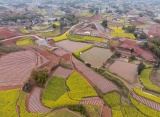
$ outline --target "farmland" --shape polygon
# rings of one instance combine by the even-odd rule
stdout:
[[[16,110],[16,102],[19,96],[19,89],[13,89],[15,90],[1,91],[0,94],[0,109],[1,117],[11,116],[15,117],[18,116]]]
[[[70,52],[75,52],[84,48],[90,45],[90,44],[83,43],[75,42],[69,40],[65,40],[63,41],[62,41],[55,43],[56,45],[61,47]]]
[[[47,25],[47,26],[41,28],[30,30],[33,31],[45,30],[51,27],[49,26],[51,25]]]
[[[47,85],[46,87],[47,87],[43,92],[42,99],[42,103],[47,107],[51,108],[62,107],[68,105],[77,105],[78,103],[79,102],[75,100],[71,100],[68,96],[68,95],[65,84],[65,79],[60,77],[53,77]],[[60,81],[59,84],[60,82],[59,86],[58,84],[56,85],[52,83],[57,82]],[[54,92],[55,93],[50,93],[50,92]],[[57,89],[57,91],[55,90],[53,89]]]
[[[83,97],[88,97],[97,96],[96,92],[94,90],[85,80],[81,75],[76,72],[74,72],[74,73],[70,75],[66,82],[67,86],[68,86],[70,91],[68,92],[71,99],[75,100],[79,100],[79,101],[83,100]]]
[[[24,46],[25,45],[35,45],[32,40],[32,37],[29,37],[25,36],[27,37],[22,37],[21,39],[16,42],[16,45]]]
[[[157,92],[160,92],[160,88],[153,84],[152,83],[149,78],[149,76],[151,72],[153,69],[151,68],[147,69],[144,69],[140,75],[140,80],[146,89]]]
[[[109,40],[101,38],[96,37],[84,36],[76,35],[72,35],[68,38],[70,38],[70,40],[77,41],[87,41],[85,40],[94,41],[100,42],[105,41],[109,41]]]
[[[52,40],[55,42],[56,42],[68,39],[69,38],[65,35],[59,37],[57,37]]]
[[[124,37],[132,39],[135,39],[135,36],[133,34],[129,33],[125,33],[124,29],[123,31],[121,27],[117,28],[113,27],[108,27],[113,30],[114,30],[114,32],[110,32],[111,36],[115,37],[119,36],[120,37]]]
[[[111,57],[113,53],[109,51],[111,50],[107,49],[106,49],[95,47],[92,48],[82,53],[80,56],[82,59],[89,63],[94,67],[99,68],[103,63],[104,62]]]
[[[115,61],[109,68],[109,70],[113,73],[115,73],[120,76],[133,83],[138,83],[137,78],[136,80],[137,70],[137,65],[133,64],[120,61]]]
[[[58,36],[60,34],[59,31],[60,30],[55,30],[51,32],[49,32],[39,33],[45,37],[51,37]]]
[[[24,29],[21,28],[20,31],[25,34],[29,34],[30,32],[28,30]]]

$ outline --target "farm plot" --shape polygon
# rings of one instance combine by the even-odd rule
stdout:
[[[0,40],[3,39],[10,38],[8,37],[13,37],[17,35],[16,33],[12,32],[8,29],[4,28],[0,29]]]
[[[153,84],[150,80],[150,74],[153,69],[154,68],[148,68],[150,69],[145,69],[141,72],[140,76],[140,80],[146,89],[156,92],[160,93],[160,88]]]
[[[39,33],[45,37],[52,37],[57,36],[61,33],[60,32],[59,30],[53,30],[55,31],[41,33]]]
[[[113,32],[109,32],[112,34],[110,35],[114,37],[121,36],[119,37],[124,37],[132,39],[135,39],[135,36],[133,34],[129,33],[125,33],[124,29],[123,31],[121,27],[117,28],[113,27],[108,27],[113,30],[115,31]]]
[[[74,52],[80,50],[89,46],[90,44],[85,43],[75,42],[69,40],[66,40],[62,41],[55,43],[56,45],[70,52]]]
[[[110,81],[102,76],[95,72],[91,69],[89,68],[80,61],[76,59],[76,58],[72,56],[72,60],[76,68],[81,72],[91,81],[104,93],[112,91],[116,91],[114,90],[118,91],[119,90],[116,85],[115,85]]]
[[[4,86],[8,86],[13,85],[11,86],[21,85],[25,82],[30,75],[31,70],[36,66],[36,54],[30,51],[19,51],[21,52],[17,52],[11,53],[1,57],[0,62],[0,87]]]
[[[40,97],[42,89],[37,87],[35,87],[32,91],[28,100],[28,108],[29,112],[36,113],[44,113],[49,111],[50,109],[43,106],[41,102],[40,101]]]
[[[66,55],[64,54],[68,54],[69,53],[64,50],[60,48],[59,48],[57,49],[54,51],[53,51],[56,55],[61,56]]]
[[[103,63],[104,62],[111,57],[113,53],[109,51],[111,50],[107,49],[106,49],[95,47],[92,48],[82,53],[80,56],[82,59],[89,63],[94,67],[99,68]]]
[[[51,25],[47,25],[47,26],[36,29],[31,30],[34,31],[45,30],[49,28],[50,28]]]
[[[69,38],[65,35],[62,35],[62,36],[54,38],[53,39],[54,42],[56,42],[68,39]]]
[[[50,108],[62,107],[68,105],[78,105],[79,101],[76,101],[69,98],[68,95],[66,88],[65,82],[65,78],[54,76],[52,76],[54,77],[50,80],[45,89],[43,92],[42,99],[42,103],[46,106]]]
[[[16,110],[16,102],[19,96],[19,89],[13,89],[15,90],[1,91],[0,94],[0,111],[1,117],[5,117],[9,116],[10,117],[14,117],[18,116]]]
[[[93,96],[91,97],[97,96],[97,94],[94,90],[82,76],[76,72],[74,72],[74,73],[70,75],[66,82],[67,86],[69,87],[70,91],[68,92],[71,99],[75,100],[79,100],[79,101],[83,100],[83,97],[89,97]]]
[[[138,83],[137,78],[136,80],[137,70],[137,65],[133,64],[120,61],[115,61],[109,68],[110,71],[117,74],[118,75],[133,83]]]
[[[58,67],[54,72],[52,75],[55,76],[63,77],[66,78],[71,74],[73,73],[73,70],[67,69],[62,67]]]
[[[22,46],[25,45],[35,45],[33,41],[31,39],[33,38],[31,37],[25,36],[27,37],[22,37],[21,39],[16,42],[16,45]]]

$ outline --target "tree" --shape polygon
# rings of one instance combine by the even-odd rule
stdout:
[[[57,27],[54,23],[52,27],[55,29]]]
[[[98,14],[98,12],[100,11],[96,10],[96,14]]]
[[[139,13],[139,16],[141,17],[145,16],[141,13]]]
[[[122,56],[121,55],[121,53],[117,51],[116,50],[115,55],[118,57]]]
[[[128,26],[127,28],[127,32],[132,33],[134,32],[136,26]]]
[[[102,24],[106,29],[108,26],[108,21],[106,20],[105,19],[102,23]]]
[[[137,71],[139,75],[140,75],[140,74],[145,67],[146,67],[143,63],[143,62],[142,60],[138,66]]]

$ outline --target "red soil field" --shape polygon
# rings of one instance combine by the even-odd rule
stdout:
[[[103,100],[98,97],[93,97],[89,98],[83,98],[83,101],[80,101],[79,104],[83,104],[96,105],[102,105],[102,107],[104,103]]]
[[[63,55],[67,54],[69,53],[64,50],[60,48],[57,49],[53,51],[56,55],[61,56],[65,56]]]
[[[20,51],[22,52],[17,52],[11,53],[1,57],[0,60],[0,87],[7,86],[17,86],[17,85],[19,86],[23,84],[28,78],[30,75],[31,70],[36,66],[36,54],[30,51]]]
[[[19,38],[11,39],[13,40],[8,40],[1,42],[3,45],[12,45],[13,44],[20,39],[21,39],[20,36]]]
[[[30,95],[28,101],[27,99],[28,103],[27,102],[28,106],[27,104],[28,109],[27,110],[32,113],[45,113],[51,110],[52,109],[46,108],[48,107],[43,106],[40,100],[41,93],[42,89],[37,87],[35,87],[32,91]]]
[[[138,65],[125,62],[119,61],[115,61],[111,66],[110,64],[109,70],[114,73],[115,73],[120,76],[124,78],[133,83],[137,83],[136,77],[137,73],[137,69]]]
[[[15,36],[18,35],[16,33],[12,32],[8,29],[7,28],[4,28],[0,29],[0,40],[3,39]]]
[[[67,69],[62,67],[58,67],[54,72],[52,75],[53,75],[66,78],[74,72],[73,70]]]

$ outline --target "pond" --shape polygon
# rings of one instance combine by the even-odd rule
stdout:
[[[103,62],[104,62],[112,56],[114,54],[108,49],[101,48],[95,47],[92,48],[84,52],[80,55],[81,58],[92,65],[92,67],[100,68],[103,64]]]

